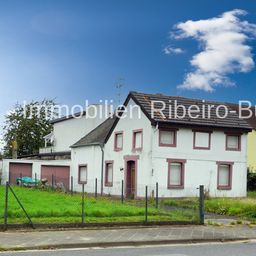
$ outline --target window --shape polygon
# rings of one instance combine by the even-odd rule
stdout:
[[[87,184],[88,170],[87,165],[79,165],[78,179],[78,183],[81,184]]]
[[[170,130],[164,129],[160,129],[159,132],[159,146],[176,147],[176,130]]]
[[[113,161],[106,161],[105,164],[105,186],[109,186],[107,187],[113,186]]]
[[[235,151],[240,151],[241,149],[241,135],[233,134],[226,134],[226,150]]]
[[[217,162],[218,168],[218,174],[217,188],[221,190],[231,190],[232,186],[232,173],[233,163],[229,162]]]
[[[114,146],[114,150],[117,151],[121,151],[123,148],[123,132],[117,132],[115,133]]]
[[[133,149],[136,150],[141,150],[143,145],[143,137],[142,130],[137,130],[133,131]]]
[[[167,159],[168,165],[168,189],[183,189],[184,187],[184,168],[186,161],[187,160],[177,159]]]
[[[211,131],[193,131],[194,133],[193,144],[193,148],[196,149],[209,150],[211,146]]]

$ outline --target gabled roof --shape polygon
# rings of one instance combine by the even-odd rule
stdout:
[[[86,135],[78,141],[73,145],[72,144],[71,148],[81,147],[91,145],[101,145],[105,144],[106,141],[113,125],[117,118],[115,117],[110,117],[102,123],[93,130]]]
[[[229,103],[218,102],[212,101],[206,101],[198,99],[193,99],[182,97],[172,96],[168,96],[160,94],[148,94],[135,92],[131,92],[128,96],[126,100],[126,105],[130,99],[133,99],[135,103],[139,105],[144,113],[146,115],[153,125],[159,124],[162,125],[167,125],[197,127],[225,128],[247,130],[245,131],[250,131],[252,127],[244,120],[239,118],[238,114],[231,108]],[[210,118],[202,118],[202,114],[197,118],[190,118],[188,114],[188,110],[191,105],[198,105],[201,114],[203,112],[203,108],[212,105],[214,105],[210,112]],[[166,106],[162,113],[165,115],[163,116],[159,113],[155,113],[152,118],[151,111],[151,106],[152,102],[156,102],[158,101],[164,102]],[[186,110],[186,114],[184,118],[180,119],[174,118],[175,101],[177,105],[183,105]],[[221,105],[225,105],[228,109],[228,116],[224,119],[218,118],[216,114],[216,108]],[[158,103],[154,106],[159,109],[163,106],[162,103]],[[221,107],[219,113],[224,114],[225,111],[221,112]],[[181,114],[178,110],[177,112]]]
[[[134,92],[130,92],[123,105],[127,106],[131,98],[137,105],[139,105],[141,109],[154,126],[158,124],[161,127],[176,127],[203,128],[236,130],[248,132],[252,130],[252,125],[239,117],[236,110],[231,105],[233,104],[210,101],[205,101],[198,99],[192,99],[183,97],[169,96],[158,94],[149,94]],[[93,145],[102,145],[106,143],[115,128],[115,127],[119,120],[115,115],[114,117],[109,118],[73,145],[71,148]],[[203,119],[200,115],[197,119],[191,118],[187,115],[181,119],[168,118],[173,115],[175,100],[176,103],[184,106],[186,110],[192,105],[197,105],[202,113],[203,106],[214,105],[215,107],[211,109],[210,114],[211,112],[210,118]],[[167,107],[163,111],[164,117],[160,114],[155,114],[153,118],[151,115],[151,101],[161,101],[165,103]],[[229,111],[228,116],[224,119],[218,118],[216,114],[216,108],[221,105],[226,105]],[[156,107],[160,109],[163,105],[159,103]]]
[[[72,119],[76,117],[78,117],[86,115],[86,111],[85,110],[81,112],[79,112],[65,116],[51,120],[50,123],[53,124],[61,122]]]
[[[256,118],[253,107],[249,107],[249,110],[250,108],[253,114],[250,118],[244,118],[245,121],[254,129],[256,129]],[[236,111],[238,114],[239,112],[239,105],[237,104],[230,104],[230,107]],[[248,111],[246,110],[242,111],[244,110],[241,111],[242,115],[246,117],[248,115]]]

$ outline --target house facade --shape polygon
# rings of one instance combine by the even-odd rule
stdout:
[[[156,195],[156,184],[158,184],[158,197],[193,197],[198,195],[198,185],[204,185],[207,193],[213,197],[246,197],[247,169],[247,141],[248,133],[251,132],[251,127],[246,121],[239,119],[238,115],[228,109],[229,114],[225,118],[216,116],[217,109],[223,114],[222,103],[202,101],[179,97],[174,97],[157,94],[149,94],[130,92],[124,104],[125,108],[120,109],[115,115],[108,118],[93,129],[88,129],[86,134],[82,134],[78,140],[70,146],[70,159],[60,164],[58,159],[40,162],[40,167],[37,168],[39,160],[15,160],[21,163],[33,164],[31,175],[37,173],[38,177],[42,177],[42,172],[47,173],[50,180],[51,170],[45,166],[52,166],[56,165],[64,167],[57,173],[60,175],[65,172],[65,178],[69,174],[70,179],[68,187],[71,187],[71,176],[73,181],[72,185],[75,191],[82,191],[83,184],[86,192],[94,193],[96,188],[99,193],[120,196],[123,184],[124,196],[129,197],[145,197],[145,186],[148,186],[149,195]],[[186,113],[183,117],[173,118],[175,103],[183,106],[183,110],[189,110],[191,105],[197,106],[199,112],[203,110],[205,105],[215,105],[208,112],[213,115],[205,119],[202,113],[195,118],[190,116]],[[9,178],[8,169],[13,160],[4,160],[5,181]],[[64,124],[59,134],[64,134],[56,140],[56,144],[67,136]],[[155,107],[152,116],[152,101]],[[182,114],[179,108],[178,115]],[[66,149],[66,145],[60,149]],[[13,164],[12,168],[17,169]]]
[[[170,100],[170,98],[160,95],[152,95],[136,93],[130,93],[125,103],[127,108],[126,117],[116,118],[109,130],[105,129],[105,137],[96,128],[94,132],[101,137],[100,141],[96,135],[96,140],[91,140],[86,136],[72,148],[72,159],[77,159],[76,155],[80,156],[74,166],[86,166],[86,168],[80,168],[78,172],[80,183],[90,184],[89,187],[93,187],[93,179],[97,176],[101,182],[103,194],[120,195],[122,180],[124,184],[125,196],[143,197],[145,193],[145,185],[149,186],[149,191],[152,195],[156,193],[156,183],[158,183],[158,193],[160,197],[188,197],[198,195],[198,185],[203,184],[210,196],[219,197],[225,196],[230,197],[241,197],[246,196],[247,153],[247,135],[251,130],[249,125],[244,121],[239,119],[237,115],[233,114],[225,119],[217,120],[215,116],[205,121],[199,118],[193,120],[186,118],[179,120],[168,119],[158,115],[154,119],[149,116],[150,105],[152,101]],[[185,106],[194,103],[202,108],[202,102],[197,101],[191,102],[191,99],[177,98]],[[141,111],[134,111],[132,115],[129,111],[138,105]],[[91,151],[97,151],[97,158],[89,157]],[[221,103],[215,103],[217,108]],[[87,159],[83,156],[88,155]]]

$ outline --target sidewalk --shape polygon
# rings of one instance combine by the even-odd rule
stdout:
[[[98,246],[104,247],[113,246],[138,245],[144,245],[176,243],[208,242],[213,241],[228,241],[239,240],[256,239],[256,227],[251,228],[247,226],[225,227],[203,226],[170,226],[166,227],[142,228],[117,229],[85,230],[48,231],[39,231],[27,232],[16,231],[0,232],[0,246],[1,250],[34,249],[61,248],[95,247]]]

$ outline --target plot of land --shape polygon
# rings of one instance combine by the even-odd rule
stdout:
[[[82,205],[81,194],[74,194],[73,196],[63,193],[51,191],[44,191],[37,189],[16,187],[12,187],[15,193],[20,200],[34,223],[81,223]],[[85,213],[85,222],[103,222],[144,221],[145,217],[145,209],[143,201],[125,202],[123,205],[118,199],[104,198],[95,198],[86,196],[84,209]],[[197,220],[197,216],[194,212],[168,211],[160,210],[156,209],[152,203],[149,207],[148,212],[148,221],[154,221],[169,220],[176,221],[193,221]],[[13,195],[9,192],[8,223],[24,223],[28,222],[25,216]],[[5,195],[5,187],[0,186],[0,224],[3,223]]]

